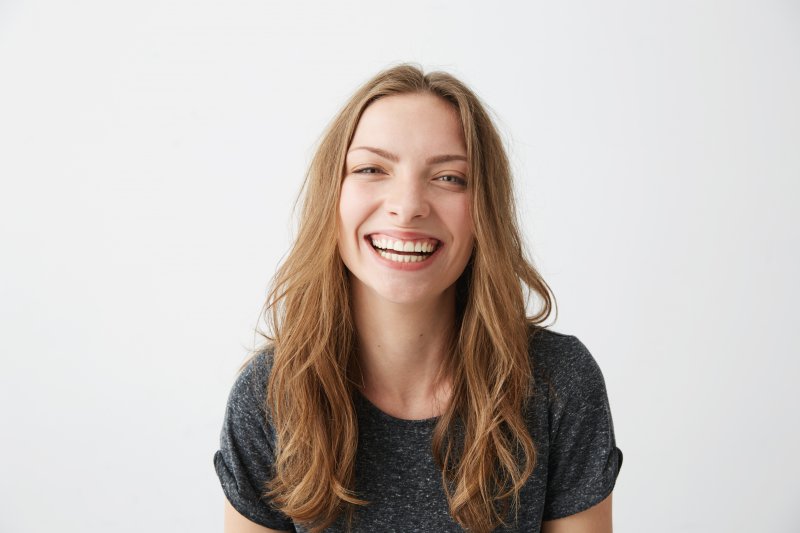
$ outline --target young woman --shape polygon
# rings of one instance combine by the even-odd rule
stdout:
[[[475,93],[449,74],[403,65],[379,73],[354,94],[325,132],[307,174],[299,236],[276,276],[264,310],[272,329],[266,344],[246,363],[231,391],[215,466],[226,497],[225,528],[226,532],[287,531],[476,531],[611,532],[611,494],[623,459],[615,438],[603,376],[593,357],[578,339],[540,326],[553,309],[550,289],[525,256],[516,222],[509,164],[499,135]],[[526,316],[529,295],[539,296],[541,308],[533,317]]]

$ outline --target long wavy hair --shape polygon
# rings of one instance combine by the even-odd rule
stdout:
[[[357,507],[369,504],[356,494],[354,468],[358,444],[358,431],[354,400],[357,373],[356,334],[351,308],[348,272],[341,259],[337,248],[338,205],[347,151],[363,111],[378,98],[409,93],[431,93],[454,106],[460,118],[468,156],[474,235],[473,255],[457,283],[457,317],[446,361],[453,386],[451,400],[437,421],[432,440],[432,454],[440,471],[452,518],[469,531],[486,532],[508,522],[510,509],[518,510],[520,490],[535,468],[538,453],[525,422],[525,407],[532,393],[532,370],[528,349],[529,331],[548,318],[555,303],[552,292],[526,256],[517,222],[510,167],[501,137],[478,97],[463,83],[445,71],[425,73],[415,64],[402,64],[382,71],[359,88],[325,129],[307,172],[301,195],[301,213],[296,241],[274,276],[263,310],[270,332],[259,332],[266,340],[256,351],[272,351],[272,368],[267,390],[266,411],[275,433],[274,476],[263,493],[288,517],[318,533],[344,513],[349,524]],[[528,303],[538,294],[540,311],[528,317]]]

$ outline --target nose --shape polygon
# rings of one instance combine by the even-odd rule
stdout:
[[[388,212],[398,224],[406,224],[428,216],[430,212],[430,207],[426,192],[425,183],[419,177],[408,175],[406,176],[395,176],[386,198],[385,205]]]

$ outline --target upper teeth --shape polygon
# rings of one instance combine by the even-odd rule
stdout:
[[[409,241],[396,240],[388,238],[371,238],[371,241],[374,246],[387,250],[392,250],[406,252],[433,252],[436,247],[436,242],[431,240]]]

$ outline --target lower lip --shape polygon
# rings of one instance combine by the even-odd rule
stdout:
[[[434,252],[423,260],[416,262],[396,262],[381,256],[368,239],[364,240],[366,246],[371,250],[373,256],[383,265],[396,270],[405,271],[415,271],[423,269],[431,265],[439,253],[443,246],[441,242]]]

